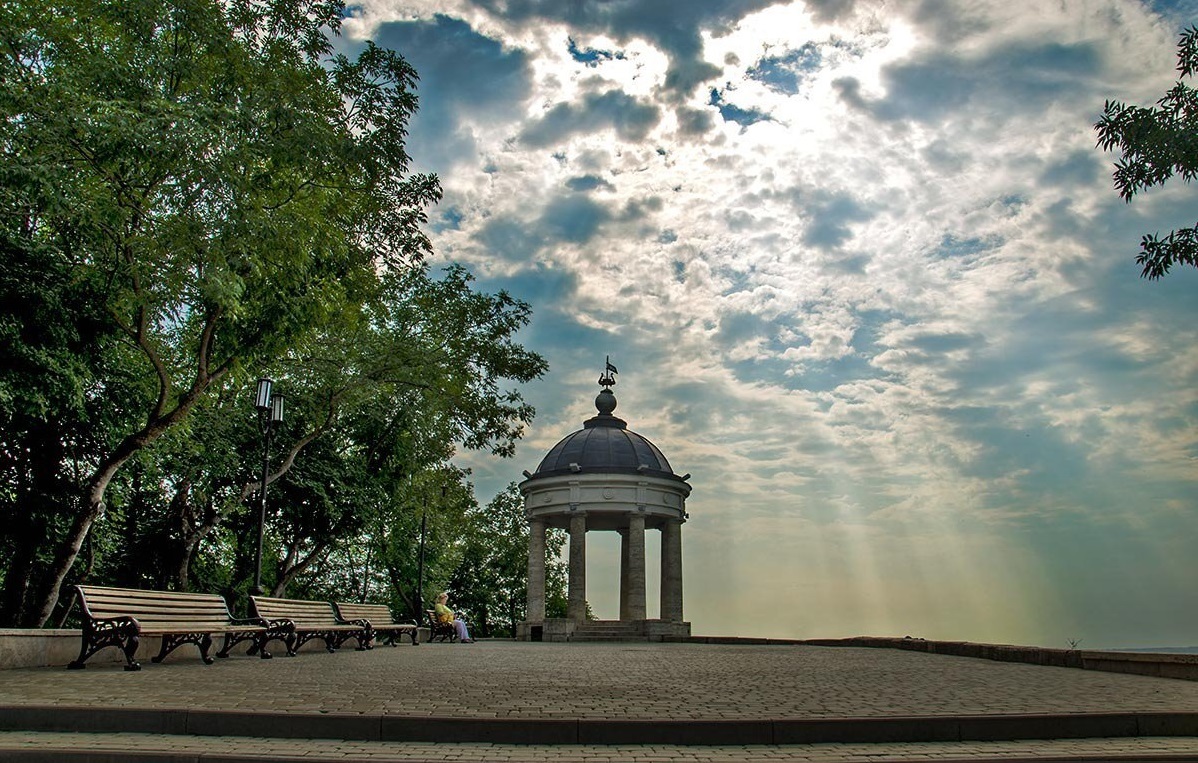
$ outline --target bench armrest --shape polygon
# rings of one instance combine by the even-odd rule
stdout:
[[[128,616],[122,616],[114,618],[98,618],[87,616],[84,621],[86,627],[94,631],[111,631],[131,627],[135,632],[140,632],[141,628],[140,624],[134,617]]]
[[[230,625],[235,626],[248,626],[270,627],[270,624],[265,619],[258,617],[252,617],[248,618],[230,618]]]

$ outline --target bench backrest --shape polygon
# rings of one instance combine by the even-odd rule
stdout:
[[[388,606],[383,604],[353,603],[336,602],[335,607],[341,618],[346,621],[367,620],[373,625],[389,625],[394,623],[392,615]]]
[[[258,616],[268,620],[290,619],[299,627],[313,627],[338,625],[331,603],[325,602],[285,599],[257,596],[250,596],[251,604]]]
[[[135,618],[144,629],[161,629],[179,626],[195,632],[208,628],[219,630],[226,628],[232,619],[224,599],[216,594],[159,591],[82,585],[76,587],[84,614],[92,618],[107,619],[126,616]]]

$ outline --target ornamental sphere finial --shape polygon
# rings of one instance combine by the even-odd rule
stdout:
[[[595,400],[595,405],[597,410],[600,415],[611,415],[617,405],[616,397],[610,388],[604,388],[597,396]]]

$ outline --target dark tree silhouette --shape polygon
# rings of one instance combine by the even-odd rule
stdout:
[[[1124,200],[1129,202],[1140,191],[1160,185],[1176,174],[1188,183],[1198,172],[1198,92],[1180,80],[1193,75],[1198,68],[1198,26],[1192,26],[1181,33],[1178,48],[1178,69],[1182,77],[1154,107],[1143,107],[1107,100],[1101,119],[1094,125],[1099,137],[1097,145],[1104,150],[1121,152],[1113,174],[1114,186]],[[1136,260],[1142,267],[1142,277],[1154,280],[1161,278],[1176,264],[1198,267],[1198,226],[1173,230],[1163,238],[1158,234],[1146,234],[1141,241],[1141,251]]]

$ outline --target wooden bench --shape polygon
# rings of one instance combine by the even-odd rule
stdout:
[[[366,623],[369,640],[380,637],[385,639],[387,644],[396,646],[396,640],[403,636],[409,637],[413,646],[419,645],[417,627],[414,623],[399,623],[393,617],[387,605],[379,604],[335,602],[334,606],[338,618],[342,621],[354,623],[359,622]]]
[[[333,652],[349,639],[354,638],[358,641],[357,651],[369,649],[369,636],[366,623],[345,621],[339,618],[330,603],[326,602],[275,598],[251,595],[251,608],[256,616],[267,622],[266,640],[280,639],[286,644],[288,654],[294,656],[303,644],[314,638],[323,640],[327,652]]]
[[[453,642],[457,640],[457,632],[453,623],[443,623],[439,621],[434,610],[425,610],[429,620],[430,633],[429,642],[439,640],[443,642],[446,640]]]
[[[82,645],[78,658],[67,666],[71,669],[83,669],[88,658],[107,646],[118,646],[124,653],[126,661],[125,670],[136,671],[141,667],[134,658],[142,635],[162,636],[161,650],[151,661],[158,664],[173,650],[186,643],[197,644],[203,662],[210,665],[214,660],[209,654],[213,633],[224,633],[226,646],[232,641],[254,639],[256,649],[265,660],[272,656],[264,649],[267,629],[262,621],[234,619],[223,598],[215,594],[173,592],[80,585],[75,585],[77,598],[83,612]]]

